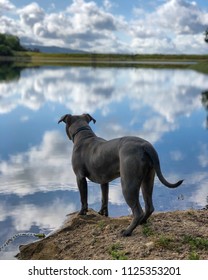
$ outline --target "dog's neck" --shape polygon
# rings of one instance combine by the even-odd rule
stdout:
[[[74,139],[77,134],[82,131],[86,130],[91,131],[91,128],[88,126],[83,126],[79,128],[72,134],[71,138],[74,144]]]

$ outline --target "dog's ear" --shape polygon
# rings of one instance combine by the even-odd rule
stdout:
[[[96,121],[90,114],[83,114],[84,117],[88,123],[91,121],[93,121],[94,125]]]
[[[66,123],[70,120],[68,118],[72,115],[69,114],[66,114],[62,116],[58,122],[58,124],[63,121],[64,122]]]

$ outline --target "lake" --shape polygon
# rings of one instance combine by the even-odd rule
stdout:
[[[184,179],[184,183],[177,189],[169,189],[162,185],[156,177],[153,198],[155,211],[166,211],[181,210],[191,208],[199,209],[208,204],[208,122],[207,118],[208,98],[208,80],[207,76],[190,70],[121,68],[65,67],[41,67],[37,68],[13,69],[0,75],[0,119],[1,135],[0,158],[0,245],[16,233],[27,232],[41,232],[47,234],[61,225],[67,214],[80,209],[79,195],[71,165],[71,156],[73,144],[67,139],[63,123],[58,126],[57,122],[61,116],[67,113],[76,114],[89,113],[97,120],[96,124],[90,124],[95,133],[104,138],[109,139],[127,135],[132,135],[144,138],[153,144],[158,152],[160,158],[162,172],[168,181],[173,182]],[[120,185],[120,180],[111,181],[109,211],[110,216],[130,215],[130,211],[123,198]],[[89,207],[99,211],[101,196],[100,187],[93,183],[89,182]],[[13,259],[19,245],[32,240],[26,237],[17,239],[4,249],[0,254],[0,259]]]

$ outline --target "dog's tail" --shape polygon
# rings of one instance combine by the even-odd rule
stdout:
[[[158,177],[161,182],[162,183],[169,188],[175,188],[179,186],[183,183],[183,180],[181,180],[175,183],[169,183],[164,177],[161,171],[159,158],[157,153],[153,147],[150,143],[149,143],[145,145],[144,148],[145,151],[151,160],[154,168]]]

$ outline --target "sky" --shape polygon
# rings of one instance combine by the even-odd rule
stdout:
[[[112,0],[61,0],[46,1],[38,0],[34,1],[26,0],[0,0],[0,33],[10,33],[19,36],[22,44],[34,44],[38,45],[66,47],[90,52],[107,53],[165,53],[208,54],[208,45],[204,41],[204,33],[208,26],[208,0],[197,0],[193,1],[185,0]]]

